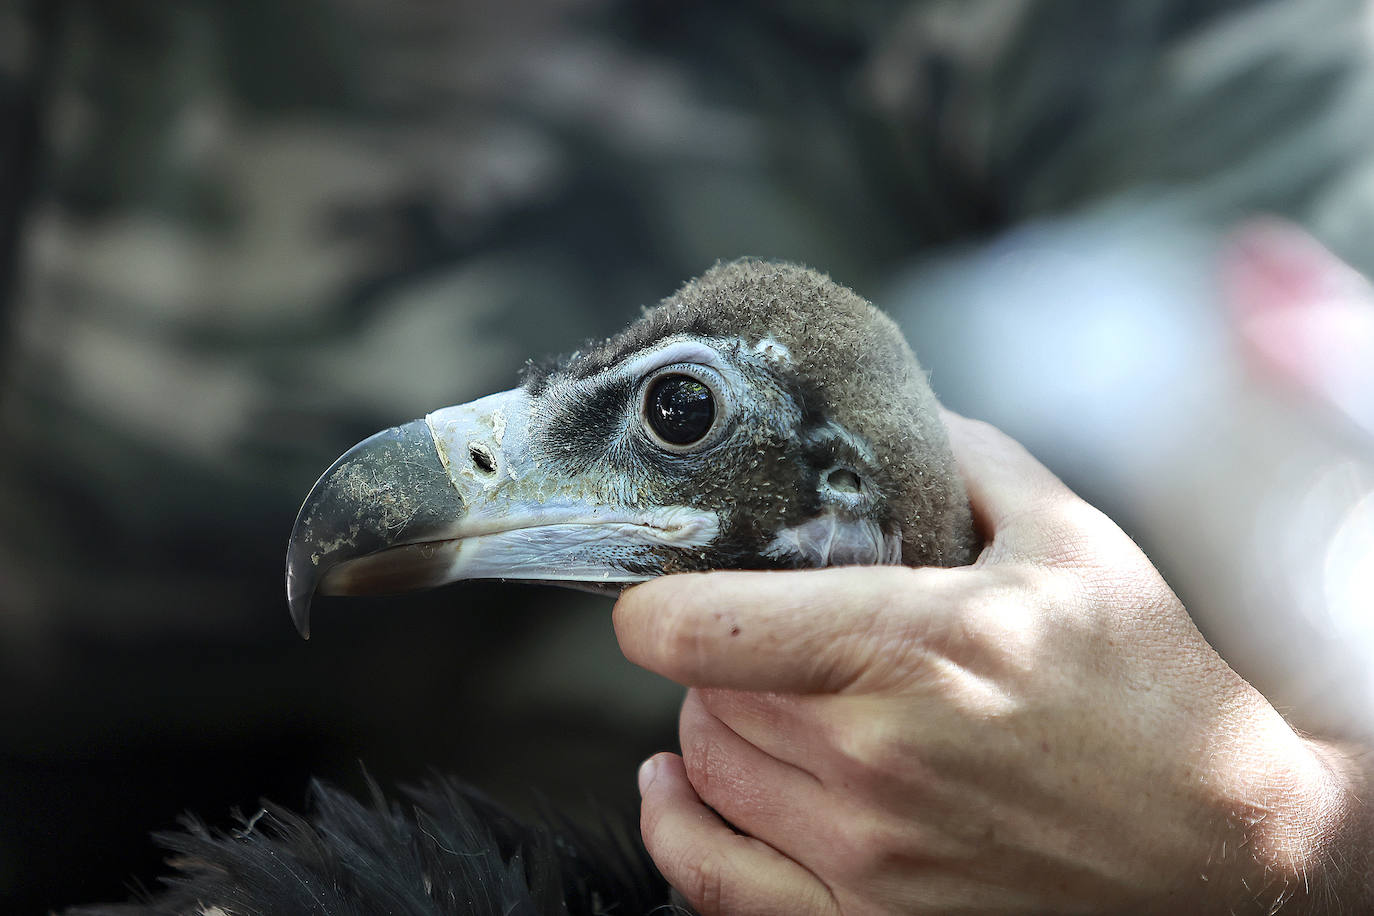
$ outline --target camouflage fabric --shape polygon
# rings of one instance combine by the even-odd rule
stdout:
[[[676,692],[618,658],[605,603],[541,590],[474,585],[402,601],[341,603],[319,609],[316,640],[297,642],[281,596],[282,554],[295,510],[319,470],[370,430],[511,385],[524,360],[606,333],[719,258],[748,254],[809,261],[862,292],[918,250],[974,241],[1015,222],[1128,194],[1175,195],[1212,220],[1262,208],[1297,217],[1357,265],[1373,269],[1370,16],[1356,0],[1138,0],[1129,4],[1011,0],[675,4],[537,0],[500,4],[309,0],[11,0],[0,4],[0,436],[0,669],[5,727],[0,747],[0,900],[30,910],[122,894],[128,875],[155,873],[157,853],[145,837],[189,806],[211,819],[262,794],[298,804],[309,773],[357,784],[359,757],[385,782],[449,769],[519,804],[531,784],[559,802],[595,795],[632,805],[632,770],[644,753],[672,743]]]

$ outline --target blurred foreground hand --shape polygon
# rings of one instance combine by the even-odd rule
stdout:
[[[1367,778],[1345,749],[1304,739],[1211,649],[1147,559],[1112,522],[1078,498],[1016,444],[993,428],[949,415],[951,436],[987,546],[974,566],[956,569],[848,568],[790,573],[716,573],[658,579],[625,592],[614,613],[620,644],[630,659],[691,688],[679,720],[683,755],[659,754],[641,770],[643,839],[659,868],[689,901],[705,914],[1116,912],[1144,913],[1273,912],[1285,901],[1301,912],[1353,912],[1374,903],[1369,874],[1369,811],[1358,802]]]

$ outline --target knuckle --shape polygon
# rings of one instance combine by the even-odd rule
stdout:
[[[943,623],[939,616],[927,614],[911,604],[907,591],[895,589],[889,592],[880,593],[872,612],[835,643],[836,664],[862,671],[864,675],[880,683],[922,667],[921,660],[933,652],[937,653],[944,638]]]
[[[1004,620],[1021,612],[1020,594],[1015,583],[997,581],[981,585],[966,592],[958,601],[955,619],[959,623],[958,634],[961,643],[975,643],[983,641],[986,637],[985,631],[987,623]]]
[[[866,817],[848,818],[840,824],[836,832],[834,866],[845,883],[863,886],[877,880],[896,860],[915,857],[918,851],[904,848],[910,838],[898,834],[879,820]]]
[[[694,691],[705,711],[719,720],[729,721],[731,717],[747,717],[762,718],[768,715],[773,698],[760,693],[720,688],[698,688]]]
[[[882,781],[883,776],[910,768],[917,758],[917,750],[910,737],[896,723],[885,717],[857,718],[842,727],[832,741],[839,755],[846,778],[864,787]]]
[[[684,749],[683,760],[688,781],[700,799],[727,818],[736,818],[751,812],[757,812],[767,808],[767,793],[762,793],[736,762],[727,755],[719,743],[707,739],[694,744],[691,752]]]
[[[714,737],[710,728],[699,728],[685,723],[679,732],[683,763],[688,781],[701,799],[714,806],[735,806],[746,793],[739,792],[739,787],[745,780],[736,761],[727,747]]]
[[[668,861],[664,870],[671,883],[705,916],[724,912],[727,863],[725,856],[716,848],[692,844],[681,849]]]
[[[995,575],[965,595],[960,606],[960,617],[966,621],[966,634],[971,641],[985,643],[1002,638],[1008,628],[1037,614],[1059,596],[1061,587],[1074,577],[1057,570],[1040,568],[1026,562],[1001,567]]]
[[[738,691],[722,688],[700,687],[692,690],[704,710],[717,718],[742,705],[737,697]]]
[[[962,592],[952,599],[949,612],[932,622],[922,644],[928,652],[961,667],[978,667],[981,659],[995,649],[1002,631],[1009,623],[1024,617],[1028,612],[1025,593],[999,579],[995,580],[986,579]],[[950,671],[947,665],[931,665],[923,684],[938,690],[940,685],[948,686]]]
[[[683,761],[688,780],[697,794],[705,800],[714,793],[720,756],[718,746],[708,738],[692,736],[682,736]]]
[[[1078,600],[1072,576],[1057,570],[1042,570],[1023,565],[1001,568],[998,577],[963,597],[956,618],[957,637],[952,642],[950,657],[961,668],[1000,684],[1019,683],[1035,675],[1047,642],[1062,637],[1063,621],[1073,618],[1072,609]]]

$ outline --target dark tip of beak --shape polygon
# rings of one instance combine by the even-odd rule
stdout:
[[[289,548],[286,572],[286,587],[288,604],[292,620],[301,637],[308,640],[310,636],[309,620],[311,603],[320,577],[310,566],[307,558],[303,560],[300,556],[300,545],[293,539]]]
[[[464,504],[443,466],[427,422],[418,420],[374,434],[347,451],[318,480],[303,503],[295,523],[288,548],[285,583],[292,620],[303,637],[309,639],[309,617],[312,598],[330,572],[341,564],[397,546],[421,542],[452,525],[464,513]]]

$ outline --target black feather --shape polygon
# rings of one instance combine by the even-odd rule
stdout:
[[[190,815],[182,821],[184,830],[157,835],[176,873],[162,879],[167,889],[138,903],[69,909],[70,916],[170,916],[190,913],[317,914],[332,916],[600,916],[688,912],[670,904],[670,890],[639,843],[635,831],[608,818],[594,826],[580,826],[554,813],[527,822],[455,780],[437,779],[409,792],[410,806],[387,800],[373,783],[368,804],[321,783],[312,783],[312,812],[307,818],[270,803],[230,831],[214,830]]]

